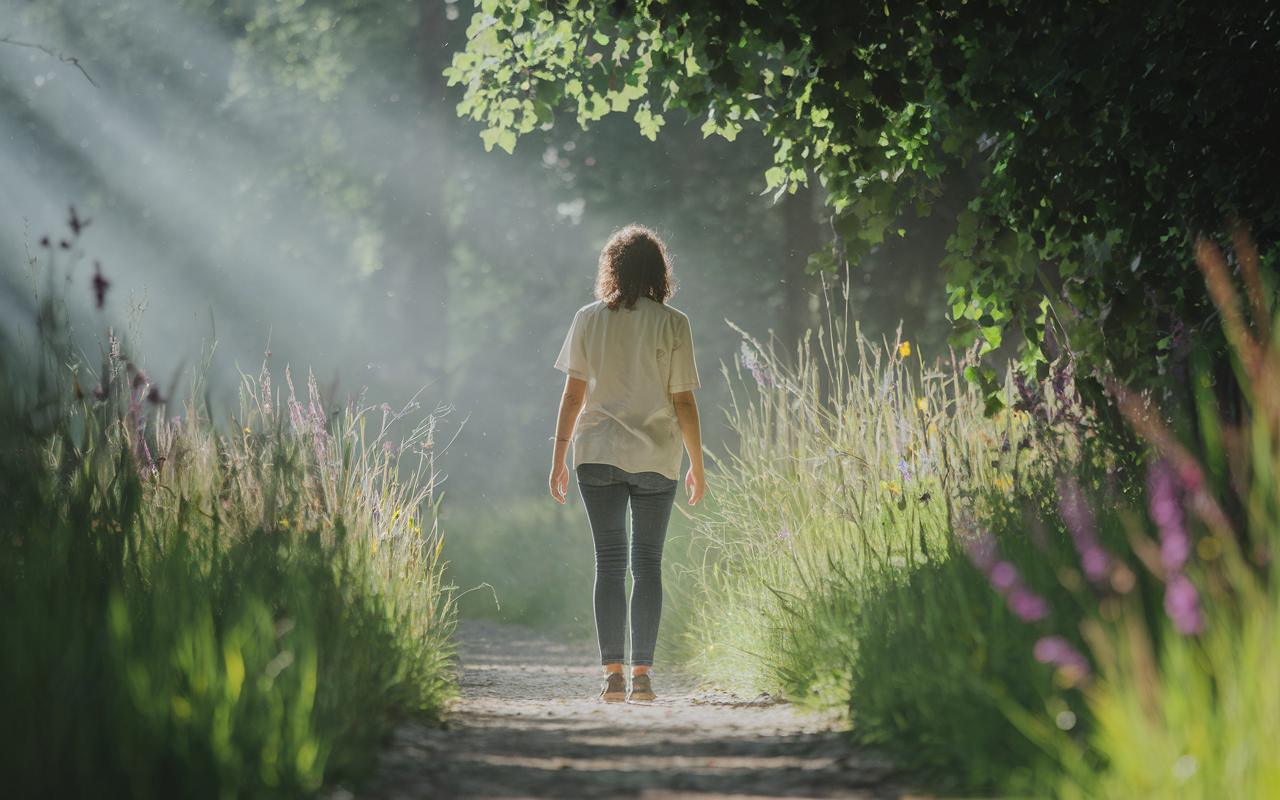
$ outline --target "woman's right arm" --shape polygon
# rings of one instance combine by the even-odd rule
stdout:
[[[567,378],[559,409],[553,456],[553,465],[550,477],[551,495],[563,505],[568,489],[568,470],[566,459],[569,444],[584,402],[588,383],[581,379],[570,376]]]
[[[706,489],[700,430],[700,423],[697,405],[692,390],[675,393],[672,397],[673,403],[685,449],[689,452],[691,466],[687,473],[685,483],[690,505],[698,503],[702,497]]]

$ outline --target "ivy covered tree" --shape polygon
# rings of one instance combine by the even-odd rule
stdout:
[[[484,143],[510,151],[519,135],[553,124],[559,112],[586,126],[610,113],[629,113],[647,138],[657,137],[673,111],[704,119],[703,133],[732,137],[756,127],[776,143],[766,185],[780,195],[816,179],[828,195],[834,241],[810,262],[814,270],[856,261],[899,230],[910,215],[927,216],[943,193],[967,192],[944,258],[956,346],[1018,347],[1027,368],[1054,358],[1064,335],[1085,370],[1103,365],[1125,379],[1150,380],[1176,364],[1190,335],[1211,316],[1187,246],[1189,237],[1219,232],[1231,216],[1251,227],[1268,264],[1273,264],[1280,232],[1280,174],[1276,113],[1280,90],[1280,16],[1274,3],[1155,0],[1018,3],[1011,0],[612,0],[479,0],[464,51],[455,55],[447,77],[467,89],[458,113],[485,122]],[[993,371],[975,376],[994,390]]]

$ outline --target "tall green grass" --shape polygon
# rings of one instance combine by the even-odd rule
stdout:
[[[713,483],[722,508],[701,521],[702,556],[682,587],[698,604],[686,632],[694,666],[713,680],[779,691],[800,702],[846,711],[854,740],[887,748],[915,775],[950,789],[1065,798],[1280,797],[1280,692],[1274,679],[1280,600],[1272,564],[1280,542],[1280,357],[1251,247],[1237,235],[1236,252],[1250,295],[1251,320],[1240,310],[1225,262],[1202,248],[1201,261],[1232,343],[1243,401],[1223,423],[1207,357],[1192,365],[1199,424],[1174,429],[1148,399],[1113,383],[1112,398],[1153,452],[1150,465],[1107,448],[1124,437],[1099,435],[1071,387],[1069,354],[1050,366],[1040,387],[1005,385],[1016,409],[987,420],[980,399],[958,377],[963,363],[944,370],[909,369],[898,344],[875,350],[859,340],[855,358],[844,360],[838,347],[799,355],[794,371],[748,338],[742,363],[756,378],[728,412],[742,440]]]
[[[0,649],[0,768],[6,792],[18,797],[307,797],[325,785],[358,779],[370,769],[379,743],[399,716],[435,716],[452,690],[447,670],[452,616],[450,593],[442,583],[433,462],[434,413],[393,439],[398,414],[352,401],[329,417],[313,380],[300,398],[286,369],[286,387],[272,387],[269,371],[244,382],[239,411],[221,429],[210,421],[210,410],[195,399],[175,414],[137,363],[112,340],[95,370],[75,347],[53,292],[43,302],[34,351],[22,357],[11,344],[0,345]]]
[[[777,689],[778,654],[791,624],[783,609],[819,590],[823,582],[840,574],[859,580],[871,574],[902,573],[919,564],[947,558],[954,502],[984,485],[1012,487],[1036,455],[1020,444],[1032,431],[1028,415],[1010,411],[995,421],[984,418],[981,395],[963,379],[959,361],[926,368],[903,341],[875,346],[854,329],[849,353],[842,336],[822,332],[814,349],[799,352],[797,368],[789,368],[779,355],[744,334],[742,363],[724,371],[733,388],[728,417],[741,442],[736,452],[718,461],[711,485],[719,508],[699,524],[701,550],[683,585],[696,612],[689,644],[695,668],[733,686]]]

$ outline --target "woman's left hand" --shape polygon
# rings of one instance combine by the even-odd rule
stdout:
[[[553,465],[550,477],[550,488],[552,496],[562,504],[564,504],[568,489],[568,469],[565,461],[562,459]]]

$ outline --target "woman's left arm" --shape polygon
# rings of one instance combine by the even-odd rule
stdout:
[[[568,470],[566,459],[569,444],[583,405],[587,389],[587,381],[570,376],[567,378],[560,404],[555,438],[552,469],[550,477],[550,487],[552,496],[563,504],[568,491]]]

